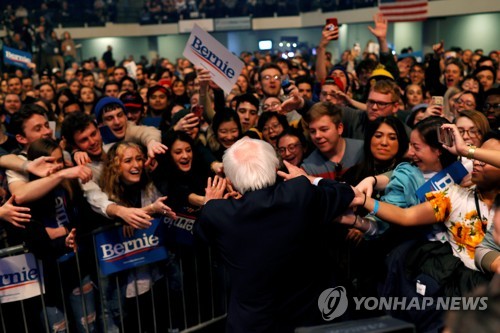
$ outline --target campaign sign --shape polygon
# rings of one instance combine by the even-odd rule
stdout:
[[[32,57],[31,53],[26,52],[4,46],[3,49],[4,63],[8,65],[12,65],[20,67],[25,69],[29,69],[29,68],[28,64],[32,62]]]
[[[430,179],[419,188],[417,189],[416,193],[418,198],[421,203],[426,201],[425,194],[434,191],[441,191],[447,188],[452,184],[459,184],[462,180],[468,173],[464,166],[463,166],[461,162],[457,161],[455,162],[439,172]]]
[[[44,290],[43,279],[43,269],[40,261],[37,267],[35,256],[30,253],[24,254],[0,259],[0,303],[6,303],[18,301],[30,298],[41,294],[41,290]]]
[[[233,54],[214,38],[200,27],[195,24],[185,48],[183,54],[186,58],[196,66],[200,66],[210,71],[212,75],[212,80],[218,85],[228,94],[235,84],[244,64],[238,57]]]
[[[189,246],[193,244],[193,230],[195,219],[193,216],[183,215],[178,213],[176,221],[168,217],[164,217],[163,222],[165,225],[165,235],[167,243],[169,244],[173,243],[181,245],[187,245]]]
[[[140,266],[166,259],[167,257],[167,252],[164,246],[163,223],[160,223],[160,219],[154,219],[151,226],[147,229],[135,229],[133,237],[124,237],[122,225],[100,233],[95,236],[96,251],[100,268],[103,275],[107,275]]]

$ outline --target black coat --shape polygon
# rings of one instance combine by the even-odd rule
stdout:
[[[214,245],[219,251],[228,268],[231,287],[227,325],[227,332],[292,332],[298,326],[322,323],[317,304],[320,293],[331,285],[331,275],[327,272],[333,264],[327,261],[326,251],[320,246],[321,224],[332,222],[335,217],[347,209],[353,198],[353,192],[348,185],[329,180],[321,180],[318,187],[311,184],[304,176],[266,188],[246,193],[240,199],[216,200],[209,201],[202,211],[195,228],[195,234]]]

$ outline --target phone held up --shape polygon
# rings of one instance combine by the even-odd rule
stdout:
[[[432,96],[431,99],[431,104],[434,105],[438,106],[443,107],[444,101],[443,96]]]
[[[453,134],[451,130],[452,129],[438,128],[438,141],[442,144],[446,146],[451,147],[453,143],[454,139],[453,138]]]
[[[201,105],[196,105],[192,107],[192,113],[199,118],[201,118],[203,114],[204,110],[204,107]]]
[[[328,28],[328,30],[334,30],[336,26],[337,28],[338,26],[338,22],[337,18],[329,18],[327,19],[326,20],[326,25]],[[338,36],[337,38],[334,39],[338,39]]]

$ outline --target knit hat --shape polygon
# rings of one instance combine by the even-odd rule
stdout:
[[[144,106],[144,102],[142,98],[139,93],[131,92],[126,92],[120,96],[120,99],[123,103],[127,111],[130,110],[143,110]]]
[[[97,103],[94,109],[94,112],[97,122],[100,123],[102,122],[102,114],[104,107],[110,104],[119,104],[125,112],[125,107],[121,100],[117,98],[111,97],[106,96],[106,97],[101,98]]]
[[[390,72],[385,69],[385,66],[381,65],[378,65],[376,69],[374,70],[369,78],[370,82],[372,80],[379,81],[377,80],[388,79],[394,81],[394,77],[393,76]]]

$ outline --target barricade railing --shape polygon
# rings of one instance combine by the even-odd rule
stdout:
[[[130,261],[133,267],[115,271],[103,271],[103,262],[99,256],[99,243],[95,240],[101,233],[122,231],[121,224],[95,229],[75,252],[69,252],[49,263],[47,258],[35,259],[38,255],[30,251],[24,244],[0,250],[0,327],[3,332],[86,332],[196,332],[212,326],[223,327],[227,309],[227,275],[219,260],[211,248],[201,245],[176,245],[168,246],[166,258],[149,263],[133,265],[137,257],[123,256],[114,260]],[[27,258],[35,262],[34,268],[25,263]],[[11,262],[21,260],[16,269]],[[140,250],[134,251],[139,255],[148,253]],[[69,280],[75,282],[71,287],[67,286]],[[38,292],[33,292],[33,285],[37,285]],[[27,295],[25,290],[28,286],[32,287]],[[116,250],[123,245],[115,245]]]

